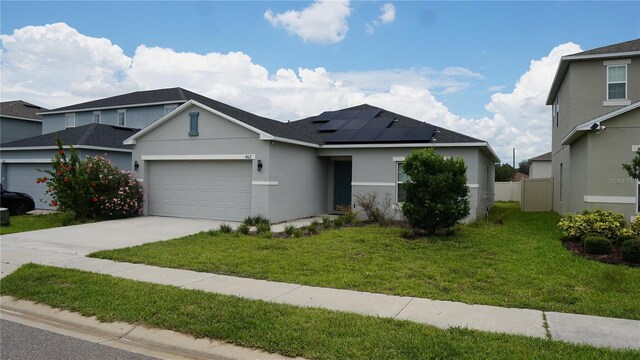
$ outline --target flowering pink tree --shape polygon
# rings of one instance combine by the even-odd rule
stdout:
[[[135,180],[130,172],[120,170],[110,162],[106,157],[100,156],[91,157],[87,156],[85,160],[81,160],[74,148],[70,147],[68,156],[58,138],[58,151],[52,160],[53,169],[44,171],[48,176],[38,178],[36,182],[46,184],[47,192],[52,198],[51,205],[64,212],[71,211],[75,213],[75,217],[79,219],[97,218],[106,219],[130,217],[139,215],[142,209],[143,191],[139,183]]]

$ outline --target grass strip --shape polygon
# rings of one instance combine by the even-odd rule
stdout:
[[[454,237],[436,237],[408,240],[400,236],[402,228],[373,226],[327,230],[313,237],[271,239],[235,234],[201,234],[128,248],[94,253],[89,256],[112,260],[285,282],[379,293],[509,307],[525,308],[633,319],[640,319],[640,268],[605,264],[579,257],[564,248],[560,241],[561,233],[557,226],[559,215],[552,212],[521,212],[517,203],[497,203],[490,215],[490,219],[467,225]]]
[[[410,322],[263,302],[123,279],[83,271],[28,264],[0,281],[0,293],[96,317],[104,322],[121,321],[177,331],[199,337],[205,337],[224,340],[242,346],[259,348],[289,356],[301,356],[314,359],[580,359],[590,358],[605,359],[638,359],[640,351],[614,350],[511,335],[496,334],[458,328],[446,330]]]
[[[38,230],[63,226],[62,219],[62,214],[56,213],[51,214],[33,215],[28,214],[12,216],[10,218],[10,225],[0,227],[0,235],[29,231]]]

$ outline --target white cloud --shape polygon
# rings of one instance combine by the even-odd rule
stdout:
[[[396,12],[395,7],[393,3],[386,3],[380,8],[381,14],[377,19],[373,20],[369,23],[365,23],[365,29],[367,33],[371,35],[375,33],[375,28],[381,24],[387,24],[391,23],[395,20]]]
[[[492,86],[487,89],[488,92],[499,92],[505,89],[506,87],[502,85],[494,85],[496,86]]]
[[[289,10],[283,13],[274,14],[272,10],[267,10],[264,14],[264,18],[274,27],[280,26],[286,29],[290,33],[300,36],[306,42],[310,42],[324,44],[341,42],[345,37],[348,30],[348,25],[346,20],[349,16],[351,12],[348,0],[333,1],[329,0],[319,0],[310,6],[300,11],[294,10]]]
[[[139,46],[132,57],[125,55],[122,49],[108,40],[85,36],[65,24],[31,26],[16,30],[10,35],[0,35],[2,43],[2,66],[0,75],[0,96],[4,100],[21,99],[47,107],[57,107],[141,89],[181,86],[257,114],[285,121],[314,115],[324,111],[368,103],[487,141],[505,161],[510,159],[511,147],[517,147],[519,160],[550,151],[550,111],[544,103],[561,56],[582,51],[578,45],[570,43],[557,46],[546,56],[531,62],[528,70],[519,78],[511,93],[494,93],[485,108],[493,115],[477,119],[468,119],[455,115],[437,98],[438,94],[459,91],[484,76],[465,68],[450,67],[440,71],[428,68],[373,70],[369,71],[332,73],[323,68],[280,69],[274,73],[255,63],[249,55],[239,52],[198,54],[157,47]]]
[[[380,21],[384,24],[392,23],[395,19],[395,13],[396,15],[395,6],[391,3],[385,3],[381,8],[382,13],[379,17]]]

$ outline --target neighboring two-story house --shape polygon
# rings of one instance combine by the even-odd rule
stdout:
[[[4,112],[5,107],[3,102],[3,123],[2,132],[3,142],[0,148],[0,181],[6,189],[30,194],[35,200],[36,208],[50,209],[49,198],[45,193],[45,185],[35,183],[36,178],[44,175],[39,169],[46,169],[56,151],[56,138],[60,138],[65,145],[72,145],[79,153],[81,157],[87,156],[106,155],[110,161],[123,170],[131,170],[132,166],[131,158],[132,146],[123,145],[123,141],[139,130],[147,126],[192,98],[200,98],[200,95],[178,88],[171,88],[129,93],[49,110],[37,107],[32,116],[37,118],[38,129],[26,136],[18,136],[24,131],[11,127],[5,127]],[[9,138],[9,142],[4,141],[5,135]]]
[[[42,116],[37,114],[48,109],[19,100],[15,101],[6,101],[0,103],[0,143],[6,143],[12,141],[39,135],[42,133]]]
[[[580,211],[586,209],[603,208],[622,213],[630,220],[640,212],[640,185],[626,173],[621,164],[630,162],[640,144],[640,38],[563,57],[560,63],[547,99],[547,105],[552,105],[552,173],[554,181],[554,209],[561,213]]]

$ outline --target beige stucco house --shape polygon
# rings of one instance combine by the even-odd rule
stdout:
[[[598,208],[607,209],[622,213],[630,220],[640,212],[640,184],[629,176],[620,164],[630,162],[640,144],[640,38],[563,57],[560,63],[547,99],[547,105],[552,105],[552,173],[554,181],[554,210],[563,213]]]
[[[529,178],[548,178],[552,177],[552,168],[551,164],[552,160],[552,154],[553,153],[549,152],[530,159],[529,174]]]

